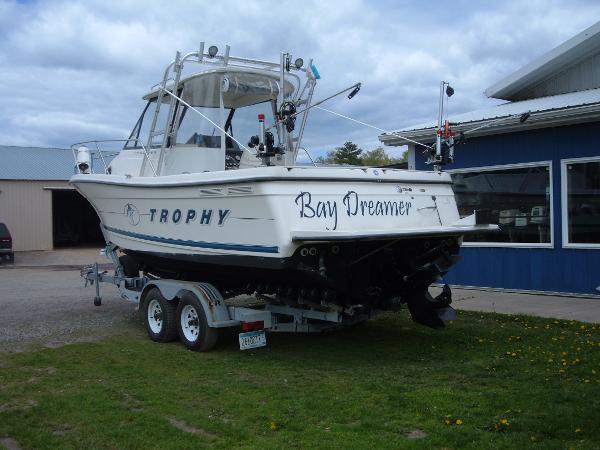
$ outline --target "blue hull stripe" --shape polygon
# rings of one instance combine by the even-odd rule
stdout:
[[[144,240],[169,244],[199,248],[226,250],[265,253],[278,253],[279,250],[277,246],[249,245],[245,244],[223,243],[196,241],[175,239],[153,236],[127,231],[105,226],[106,229],[112,232],[126,236]]]

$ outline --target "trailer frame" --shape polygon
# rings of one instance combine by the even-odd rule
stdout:
[[[127,277],[118,255],[119,247],[109,241],[102,252],[113,264],[114,274],[100,268],[98,263],[85,266],[79,271],[86,284],[95,287],[94,306],[101,306],[100,283],[112,284],[116,286],[122,299],[136,303],[139,309],[143,310],[146,296],[155,287],[167,302],[176,302],[185,295],[193,295],[201,306],[208,328],[213,329],[221,329],[233,327],[239,327],[249,332],[240,334],[240,346],[243,334],[249,335],[260,331],[305,333],[322,332],[358,324],[367,320],[375,315],[377,311],[361,312],[361,304],[350,307],[342,307],[338,305],[327,305],[317,309],[312,305],[303,305],[299,307],[283,304],[266,303],[259,307],[239,306],[226,302],[219,290],[211,284],[204,282],[157,278],[143,272],[141,276]],[[180,338],[186,345],[186,339],[182,338],[180,329]],[[154,335],[148,330],[150,337]]]

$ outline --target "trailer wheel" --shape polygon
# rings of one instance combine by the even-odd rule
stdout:
[[[174,301],[169,301],[165,299],[157,288],[151,288],[145,296],[143,311],[145,326],[150,339],[157,342],[169,342],[174,340],[177,336],[176,321],[176,305]]]
[[[191,293],[186,293],[181,296],[177,310],[177,326],[180,338],[182,342],[188,349],[196,351],[206,351],[211,350],[216,344],[219,330],[209,327],[203,307],[201,303],[195,295]]]

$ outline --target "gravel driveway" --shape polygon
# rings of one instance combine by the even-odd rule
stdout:
[[[120,299],[116,287],[108,284],[101,284],[102,306],[98,307],[93,306],[94,287],[85,287],[78,270],[57,270],[57,268],[0,268],[0,352],[12,352],[21,351],[38,346],[56,346],[74,342],[95,340],[114,334],[130,331],[138,332],[143,331],[136,318],[136,304]]]

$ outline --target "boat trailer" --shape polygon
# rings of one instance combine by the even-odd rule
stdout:
[[[144,273],[140,276],[127,276],[123,256],[118,256],[118,247],[110,242],[102,252],[113,263],[114,275],[97,263],[83,267],[80,272],[86,283],[95,286],[94,306],[101,306],[100,283],[114,284],[118,289],[122,299],[136,303],[142,314],[149,337],[156,342],[169,342],[179,337],[185,346],[191,350],[208,351],[216,345],[220,329],[235,327],[240,328],[239,341],[241,351],[266,345],[266,332],[292,332],[301,333],[322,332],[352,326],[370,319],[377,313],[357,305],[347,307],[329,304],[320,308],[307,304],[305,308],[271,302],[276,299],[264,296],[225,299],[216,287],[209,283],[159,278]]]

